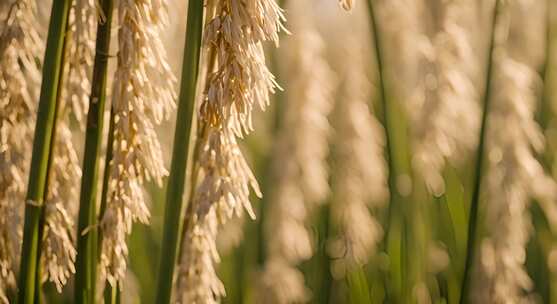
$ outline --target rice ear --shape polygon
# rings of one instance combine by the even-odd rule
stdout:
[[[38,88],[40,87],[41,73],[36,60],[41,60],[44,49],[44,44],[39,26],[36,20],[36,9],[34,1],[21,1],[16,7],[9,1],[3,1],[0,5],[0,70],[0,303],[8,303],[6,291],[16,287],[16,274],[18,270],[23,222],[23,211],[28,177],[37,107]]]
[[[147,201],[143,192],[143,182],[153,179],[158,185],[162,187],[162,179],[169,174],[165,167],[161,148],[155,126],[168,118],[175,105],[176,94],[174,90],[176,79],[167,63],[166,53],[159,34],[166,22],[166,0],[156,0],[145,2],[130,0],[120,0],[118,6],[119,21],[118,44],[118,63],[115,75],[112,99],[112,106],[114,113],[114,144],[108,149],[113,149],[107,206],[100,223],[103,234],[101,261],[101,272],[105,274],[110,284],[114,286],[125,276],[128,251],[125,237],[130,233],[134,222],[148,223],[150,215]]]
[[[536,51],[542,47],[523,47],[523,42],[510,37],[529,37],[534,40],[539,33],[530,21],[526,22],[522,16],[536,12],[541,14],[543,10],[537,10],[534,3],[518,1],[506,1],[501,9],[502,19],[496,30],[498,49],[494,56],[495,65],[492,98],[489,109],[489,122],[487,130],[486,161],[487,172],[483,183],[486,202],[486,236],[481,242],[480,254],[477,263],[477,275],[473,291],[474,300],[493,303],[530,302],[534,285],[526,268],[526,248],[533,228],[529,206],[535,200],[555,202],[557,186],[554,180],[546,173],[536,154],[544,145],[544,136],[535,118],[538,99],[539,78]],[[540,43],[543,39],[536,39]]]
[[[238,139],[253,130],[252,119],[252,112],[255,107],[265,108],[269,103],[269,96],[277,87],[274,77],[266,66],[262,42],[271,41],[278,45],[278,33],[283,29],[284,13],[274,0],[227,0],[208,3],[208,19],[203,38],[208,56],[206,74],[202,80],[206,87],[200,104],[198,127],[198,137],[194,154],[193,189],[184,221],[184,228],[182,245],[175,288],[174,300],[179,303],[217,303],[225,294],[224,288],[214,269],[220,258],[216,249],[216,235],[223,225],[231,218],[246,212],[250,217],[255,218],[249,199],[250,191],[261,197],[258,184],[239,147]]]

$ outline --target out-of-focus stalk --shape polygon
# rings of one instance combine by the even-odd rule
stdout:
[[[181,217],[183,206],[183,198],[190,141],[190,136],[195,106],[196,90],[199,68],[199,63],[201,48],[201,37],[203,26],[203,0],[190,0],[188,7],[185,48],[178,108],[172,159],[167,188],[162,247],[160,258],[158,277],[158,285],[155,303],[161,304],[170,303],[171,291],[176,259],[182,227]]]
[[[542,93],[540,97],[540,103],[537,114],[537,120],[544,133],[547,134],[554,128],[551,124],[556,117],[556,113],[552,108],[553,89],[552,87],[554,75],[553,69],[554,59],[553,54],[554,50],[553,31],[553,0],[546,0],[546,7],[545,57],[540,74],[542,78],[543,84]],[[547,283],[548,287],[547,300],[550,303],[557,301],[557,289],[555,289],[557,281],[556,272],[550,268]],[[550,148],[544,151],[540,158],[541,162],[546,170],[552,171],[552,163],[555,156],[555,150]],[[543,237],[538,236],[540,246],[543,253],[542,263],[547,263],[547,258],[551,256],[552,252],[551,246],[552,242],[544,242]],[[533,216],[534,226],[537,218],[542,223],[541,217],[537,217]],[[548,135],[548,147],[552,147],[551,139]],[[549,227],[545,227],[549,233],[553,227],[550,223]],[[542,230],[535,226],[535,231]],[[552,177],[555,178],[555,173]]]
[[[78,222],[78,236],[75,288],[75,303],[94,303],[96,279],[96,273],[98,257],[97,250],[98,246],[98,230],[94,228],[97,224],[96,204],[97,192],[98,169],[100,160],[100,151],[102,143],[107,82],[108,55],[110,44],[114,0],[103,0],[101,5],[102,13],[105,19],[98,24],[95,56],[90,101],[87,119],[85,145],[83,164],[83,174],[81,186],[80,202]],[[110,146],[106,149],[111,152]]]
[[[394,205],[393,204],[396,196],[398,192],[396,183],[395,164],[394,166],[395,156],[392,148],[393,140],[393,125],[391,121],[391,106],[390,104],[386,86],[386,74],[384,66],[385,59],[384,59],[381,34],[378,23],[373,0],[369,0],[365,2],[368,4],[369,16],[371,24],[371,29],[373,36],[373,40],[375,55],[375,60],[377,65],[379,97],[380,99],[380,111],[378,115],[385,129],[385,155],[387,162],[388,186],[391,193],[389,198],[388,211],[389,215],[385,227],[389,227],[389,223]],[[389,229],[387,228],[385,238],[386,240]]]
[[[265,245],[266,239],[264,233],[264,223],[267,221],[266,216],[268,212],[268,203],[269,199],[266,195],[262,197],[258,205],[257,230],[257,264],[261,267],[263,266],[267,256]],[[283,111],[285,96],[284,90],[277,90],[273,96],[274,100],[273,105],[273,114],[270,122],[270,135],[273,139],[277,137],[278,130],[280,130],[283,119]],[[276,78],[278,84],[283,83],[280,71],[280,53],[278,49],[273,48],[270,52],[270,66],[272,73]],[[271,173],[257,179],[261,181],[263,193],[267,193],[273,188]],[[272,156],[272,151],[268,151],[264,156],[262,169],[255,171],[258,172],[270,172],[272,166],[271,162]],[[280,7],[284,7],[287,0],[278,0],[277,2]]]
[[[273,178],[273,187],[269,189],[267,211],[273,216],[267,218],[264,229],[266,240],[266,260],[261,279],[262,287],[257,296],[266,303],[292,303],[305,302],[310,299],[310,293],[302,273],[298,268],[304,261],[308,261],[317,251],[312,241],[312,232],[307,223],[325,201],[330,191],[328,183],[329,171],[327,160],[329,153],[329,136],[332,130],[327,118],[333,107],[336,84],[336,77],[324,55],[325,51],[322,37],[316,28],[315,15],[309,13],[313,2],[289,1],[285,9],[289,12],[289,27],[297,34],[285,39],[284,50],[281,54],[282,63],[290,81],[286,85],[286,97],[281,106],[281,124],[274,141],[272,165]]]
[[[385,146],[388,168],[389,179],[388,177],[389,189],[395,189],[396,183],[394,174],[392,174],[393,168],[393,153],[391,147],[392,137],[389,116],[390,106],[388,100],[387,91],[385,81],[385,72],[383,66],[384,62],[380,30],[377,23],[377,16],[374,7],[373,0],[369,0],[365,2],[368,4],[369,16],[371,24],[371,29],[373,36],[373,41],[375,48],[375,58],[377,66],[377,71],[379,75],[378,80],[379,95],[381,106],[381,119],[384,126],[386,135],[385,142]],[[391,195],[391,202],[393,199]]]
[[[58,0],[53,2],[45,55],[43,74],[33,146],[33,151],[30,169],[25,211],[25,218],[18,293],[18,303],[33,304],[36,286],[37,264],[37,257],[39,242],[39,227],[41,211],[44,197],[49,155],[57,102],[58,83],[61,76],[62,59],[66,25],[68,21],[69,11],[72,0]]]
[[[477,237],[478,208],[480,196],[482,179],[482,170],[484,159],[487,125],[490,100],[492,96],[491,88],[494,65],[495,35],[496,28],[499,16],[500,4],[501,0],[496,0],[492,19],[489,50],[487,66],[485,89],[483,97],[483,111],[481,123],[479,142],[476,159],[474,183],[469,214],[467,244],[465,265],[461,288],[460,304],[469,303],[471,276],[473,263],[476,255]]]
[[[396,157],[392,146],[394,142],[394,125],[390,118],[393,116],[391,105],[386,85],[386,73],[384,65],[385,61],[383,50],[381,32],[378,23],[378,16],[376,13],[374,0],[366,1],[369,12],[370,24],[373,40],[378,77],[377,76],[380,102],[380,109],[378,116],[385,130],[385,141],[384,145],[386,162],[387,162],[388,187],[390,194],[387,209],[387,218],[384,224],[385,230],[385,247],[394,248],[397,253],[394,257],[390,254],[391,259],[398,261],[392,264],[391,269],[396,288],[402,291],[403,270],[404,258],[401,253],[402,244],[391,244],[392,234],[398,234],[402,239],[402,226],[404,222],[402,218],[396,216],[397,206],[397,202],[401,197],[397,186]]]

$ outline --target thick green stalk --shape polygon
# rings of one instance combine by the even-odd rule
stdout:
[[[114,140],[114,127],[115,123],[114,118],[114,112],[111,108],[108,136],[104,170],[103,175],[101,198],[98,218],[100,222],[105,214],[108,196],[108,191],[110,176],[110,166],[113,156],[113,150],[112,148]],[[113,288],[109,283],[105,287],[104,294],[105,302],[106,304],[113,303],[112,301],[116,299],[119,293],[118,288]],[[103,234],[101,229],[97,229],[97,244],[96,248],[102,248]],[[96,261],[99,261],[101,256],[101,251],[96,249]],[[109,302],[108,299],[112,299]]]
[[[106,208],[108,196],[108,189],[110,177],[110,166],[113,156],[113,151],[112,147],[114,142],[114,127],[115,123],[114,118],[114,112],[111,108],[107,145],[106,143],[107,148],[106,150],[105,165],[103,175],[102,189],[100,206],[99,215],[99,220],[103,218]],[[98,229],[98,240],[97,247],[102,249],[102,243],[103,237],[102,230]],[[97,259],[100,259],[100,250],[97,254]]]
[[[186,30],[186,39],[182,71],[182,75],[172,159],[167,189],[164,222],[162,248],[160,258],[157,293],[155,303],[165,304],[170,302],[175,263],[180,241],[178,237],[181,233],[181,216],[183,209],[183,198],[190,142],[190,137],[195,106],[197,81],[198,77],[201,46],[201,39],[203,24],[203,0],[189,0]]]
[[[500,6],[500,0],[496,0],[493,16],[487,67],[486,82],[483,98],[483,112],[481,124],[479,144],[476,158],[474,186],[472,196],[469,215],[468,228],[467,250],[466,255],[464,273],[462,283],[460,299],[460,304],[469,303],[469,294],[471,279],[471,273],[476,252],[477,241],[478,209],[481,190],[482,172],[484,158],[488,119],[490,99],[492,94],[491,90],[494,66],[494,52],[496,41],[495,33],[498,21]]]
[[[52,164],[56,146],[57,134],[57,127],[58,123],[61,118],[59,114],[64,102],[62,99],[63,88],[67,75],[64,74],[65,61],[65,57],[67,54],[67,49],[68,41],[64,40],[62,51],[63,56],[60,64],[61,70],[57,86],[58,87],[56,99],[57,100],[54,114],[54,118],[52,134],[50,141],[49,156],[47,166],[47,172],[45,180],[45,190],[43,194],[43,200],[45,203],[48,199],[49,192],[48,190],[52,175]],[[36,262],[37,263],[35,297],[35,304],[43,303],[43,295],[41,289],[41,278],[43,269],[40,263],[42,252],[42,248],[39,246],[37,251]],[[42,242],[44,233],[45,219],[45,213],[44,208],[41,208],[41,212],[39,222],[39,229],[38,236],[39,244]],[[66,24],[66,32],[68,28],[68,24]]]
[[[72,0],[53,1],[43,69],[43,74],[33,146],[27,194],[26,198],[25,215],[18,294],[18,303],[33,304],[36,285],[37,263],[37,257],[39,242],[39,228],[41,211],[44,197],[49,155],[57,102],[58,83],[61,75],[61,67],[66,26]]]
[[[76,267],[75,290],[75,303],[94,303],[97,261],[97,242],[98,230],[94,228],[97,224],[97,216],[96,211],[98,170],[100,159],[104,120],[104,112],[106,101],[108,54],[110,45],[113,5],[113,0],[102,0],[102,8],[105,18],[104,22],[99,22],[97,29],[96,50],[93,72],[92,84],[87,121],[83,165],[83,173],[80,196],[80,204],[78,220],[78,236]]]

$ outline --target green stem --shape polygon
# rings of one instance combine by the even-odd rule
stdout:
[[[102,219],[105,213],[107,203],[108,195],[108,189],[110,177],[110,166],[113,156],[113,150],[112,148],[114,140],[114,128],[115,124],[114,117],[114,113],[111,108],[108,136],[106,147],[107,147],[106,151],[105,164],[103,176],[102,189],[100,206],[99,213],[99,219],[103,220]],[[98,240],[97,247],[102,249],[102,244],[103,236],[102,231],[100,228],[98,231]],[[100,252],[97,252],[97,260],[100,259]]]
[[[496,0],[493,13],[491,34],[488,58],[488,63],[485,88],[483,99],[483,112],[481,124],[479,143],[476,160],[474,185],[471,202],[469,215],[467,247],[464,272],[462,283],[460,299],[460,304],[469,303],[469,294],[471,279],[471,273],[476,252],[477,240],[476,242],[477,235],[478,209],[481,190],[482,174],[482,170],[484,158],[490,100],[492,93],[491,89],[492,83],[494,64],[495,34],[499,16],[500,5],[500,1]]]
[[[101,221],[105,213],[107,203],[109,183],[110,177],[110,166],[113,156],[113,150],[112,148],[114,140],[114,127],[115,123],[114,118],[114,112],[111,108],[110,114],[110,118],[108,134],[108,138],[106,146],[106,153],[104,170],[103,174],[102,189],[98,220]],[[104,291],[105,303],[114,303],[112,302],[107,302],[107,299],[115,299],[114,293],[118,293],[118,288],[113,288],[109,285],[106,285]],[[102,245],[103,237],[102,228],[97,230],[98,235],[97,240],[97,247],[102,249]],[[101,251],[97,250],[95,259],[99,262],[101,255]]]
[[[191,185],[189,193],[187,196],[187,205],[185,209],[184,216],[184,220],[181,222],[183,229],[181,229],[181,235],[179,236],[179,240],[183,240],[187,238],[189,232],[191,220],[194,212],[195,212],[194,205],[191,204],[191,201],[194,196],[196,189],[197,182],[199,177],[199,164],[194,161],[192,164],[189,184]],[[198,159],[205,141],[207,140],[208,136],[208,126],[204,123],[199,123],[197,127],[197,134],[193,144],[194,149],[193,150],[192,160],[196,160]],[[178,246],[177,251],[177,258],[179,259],[182,257],[184,248],[183,246]]]
[[[87,121],[83,166],[83,173],[80,196],[80,204],[78,220],[78,236],[76,267],[75,290],[75,303],[94,303],[96,280],[97,256],[97,244],[98,230],[96,229],[97,221],[96,211],[98,170],[100,159],[100,153],[102,142],[106,98],[108,55],[110,45],[113,5],[113,0],[102,0],[102,7],[106,20],[99,22],[97,29],[96,50],[93,72],[92,84]],[[110,150],[111,146],[106,148]]]
[[[177,120],[170,174],[168,181],[165,210],[162,247],[159,266],[157,294],[155,303],[161,304],[170,303],[172,284],[179,240],[178,236],[181,235],[181,216],[183,209],[183,197],[189,150],[191,129],[194,114],[201,45],[201,38],[203,26],[203,0],[189,0],[186,30],[186,38],[180,94],[177,115]]]
[[[120,289],[120,285],[118,282],[117,286],[113,287],[109,285],[105,287],[104,294],[104,303],[107,304],[119,304],[120,302],[121,294]]]
[[[108,196],[108,192],[110,176],[110,166],[113,156],[113,151],[112,147],[114,142],[114,135],[115,121],[114,112],[112,107],[110,113],[110,118],[108,134],[108,138],[106,146],[107,147],[106,151],[104,172],[103,174],[102,189],[100,206],[99,211],[99,219],[103,220],[102,219],[105,213],[107,202]],[[102,229],[98,229],[98,240],[97,247],[102,249],[102,244],[103,236]],[[97,254],[97,260],[100,259],[100,250]]]
[[[45,180],[45,190],[43,196],[43,201],[47,202],[49,194],[48,190],[52,175],[52,164],[55,151],[56,153],[57,129],[58,122],[61,118],[60,111],[64,106],[63,105],[62,94],[66,76],[64,73],[66,51],[68,42],[64,40],[62,51],[63,57],[60,64],[61,66],[61,72],[57,86],[58,88],[56,97],[57,101],[55,109],[52,135],[50,141],[49,156],[47,166],[47,172]],[[37,263],[36,281],[35,304],[43,303],[43,296],[41,290],[41,274],[43,270],[40,264],[42,252],[42,247],[39,245],[36,258]],[[45,221],[45,211],[43,205],[40,216],[38,237],[39,243],[43,240]],[[68,29],[68,22],[66,25],[66,33]]]
[[[390,116],[391,111],[387,93],[386,82],[386,78],[384,66],[384,61],[381,34],[377,21],[377,16],[374,7],[373,0],[369,0],[367,1],[369,11],[370,25],[373,36],[373,41],[375,48],[375,60],[377,65],[379,94],[381,107],[380,118],[385,129],[385,151],[388,168],[388,185],[391,192],[393,192],[390,196],[388,220],[390,220],[392,209],[391,207],[394,201],[394,193],[398,193],[396,189],[396,180],[395,167],[394,163],[395,159],[394,153],[392,149],[393,139],[394,136],[391,131],[392,130]],[[388,221],[384,227],[389,227]]]
[[[553,59],[552,55],[553,49],[553,22],[552,18],[553,0],[546,0],[546,8],[545,57],[540,72],[543,84],[542,93],[539,100],[539,106],[536,115],[541,128],[545,134],[551,128],[550,124],[555,118],[555,111],[552,110],[552,92],[551,83],[553,79],[553,73],[552,69]],[[537,264],[536,261],[546,261],[551,252],[551,246],[546,246],[552,243],[551,225],[544,221],[545,217],[542,210],[540,210],[541,205],[533,204],[531,208],[532,218],[536,233],[536,243],[532,242],[532,246],[538,251],[538,256],[532,257],[530,264]],[[542,262],[535,274],[534,278],[536,282],[544,282],[538,289],[543,298],[546,303],[556,303],[554,288],[555,277],[554,272],[544,266]],[[555,152],[551,149],[546,149],[537,157],[546,170],[551,171],[552,165],[552,161]],[[544,235],[550,236],[545,239]],[[548,138],[548,141],[552,139]]]
[[[49,155],[57,102],[58,83],[61,75],[61,67],[66,26],[72,0],[58,0],[53,1],[43,69],[43,77],[39,101],[37,119],[33,144],[32,157],[29,175],[29,181],[26,199],[27,203],[25,207],[25,219],[23,233],[23,242],[22,246],[18,296],[18,303],[30,304],[34,302],[37,270],[37,257],[39,242],[39,228],[41,212],[44,197]]]

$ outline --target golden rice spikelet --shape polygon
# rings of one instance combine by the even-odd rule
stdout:
[[[218,299],[225,296],[225,292],[224,285],[217,276],[214,264],[220,261],[215,242],[218,227],[215,211],[216,210],[212,209],[200,219],[197,214],[193,214],[188,227],[184,227],[185,231],[182,242],[187,242],[187,250],[183,251],[180,259],[173,303],[201,303],[214,304],[219,303]]]
[[[40,28],[36,22],[36,9],[34,1],[3,1],[0,5],[0,14],[3,18],[0,27],[0,203],[0,302],[7,303],[6,288],[15,288],[15,276],[14,272],[18,264],[19,250],[22,236],[23,212],[27,179],[30,161],[36,107],[37,89],[40,83],[41,75],[37,62],[42,57],[44,45],[39,34]]]
[[[251,120],[253,105],[258,105],[263,109],[269,102],[269,94],[274,91],[276,84],[272,75],[265,64],[265,58],[262,43],[266,41],[272,41],[278,44],[278,32],[282,29],[283,13],[274,0],[216,0],[207,2],[208,21],[204,34],[204,44],[209,55],[205,89],[199,111],[198,144],[193,174],[196,181],[191,202],[186,213],[182,245],[174,296],[175,301],[179,303],[216,303],[224,294],[224,287],[215,273],[214,264],[220,262],[215,242],[218,230],[232,218],[241,216],[245,210],[252,218],[256,217],[249,201],[250,188],[259,196],[261,196],[257,182],[241,152],[236,137],[241,136],[253,129]]]
[[[235,135],[230,129],[219,130],[208,127],[205,141],[201,143],[202,150],[196,164],[198,168],[198,181],[192,202],[186,214],[186,223],[184,234],[182,254],[180,258],[174,298],[177,303],[218,303],[218,299],[225,295],[224,288],[214,269],[214,264],[220,261],[216,245],[216,237],[219,227],[228,222],[230,218],[240,216],[245,210],[253,219],[255,216],[249,200],[250,188],[254,190],[257,196],[261,196],[259,187],[239,148]]]
[[[207,79],[208,87],[205,98],[201,104],[200,119],[214,127],[232,128],[236,135],[240,136],[253,130],[252,121],[252,109],[257,105],[263,109],[269,104],[269,93],[273,93],[277,85],[274,77],[266,66],[262,42],[271,41],[278,45],[278,34],[281,29],[284,18],[283,12],[273,0],[222,0],[215,3],[216,14],[214,18],[210,19],[205,29],[204,42],[207,48],[212,49],[218,61],[217,69],[209,74]]]
[[[71,112],[79,123],[83,129],[85,126],[86,114],[88,109],[89,97],[91,90],[91,81],[95,47],[95,39],[96,35],[97,21],[102,19],[97,12],[97,0],[73,0],[72,5],[68,29],[67,34],[68,40],[68,58],[69,74],[66,87],[68,96],[72,110]]]
[[[58,120],[52,157],[53,161],[50,169],[48,194],[45,203],[45,225],[42,243],[42,251],[41,260],[44,271],[42,281],[49,280],[55,284],[58,292],[62,292],[62,287],[66,284],[71,275],[75,274],[75,268],[74,264],[77,252],[75,248],[75,220],[79,198],[79,181],[81,177],[81,170],[77,153],[72,142],[72,135],[67,122],[69,115],[64,115]]]
[[[63,71],[64,77],[61,99],[58,106],[58,114],[53,144],[52,158],[48,180],[48,187],[45,203],[45,225],[42,242],[42,248],[41,262],[44,270],[42,280],[54,283],[59,293],[75,270],[75,261],[77,252],[75,246],[75,222],[79,197],[79,181],[82,174],[77,153],[73,144],[72,133],[69,126],[70,114],[84,127],[84,116],[89,101],[91,72],[94,49],[94,31],[96,27],[97,15],[94,1],[86,0],[75,0],[71,8],[70,21],[67,33],[68,37]]]
[[[118,61],[112,97],[115,120],[113,152],[113,158],[111,162],[109,191],[106,211],[101,221],[101,228],[103,232],[103,239],[101,259],[101,269],[112,286],[125,275],[128,250],[125,238],[131,231],[133,222],[138,221],[147,223],[150,215],[146,200],[143,193],[142,184],[145,180],[153,179],[158,185],[162,185],[162,178],[168,174],[164,164],[162,153],[155,129],[155,125],[161,123],[175,107],[175,98],[174,85],[176,81],[166,61],[166,53],[159,36],[161,30],[166,21],[166,2],[162,0],[121,0],[118,6],[119,29],[118,34]]]

